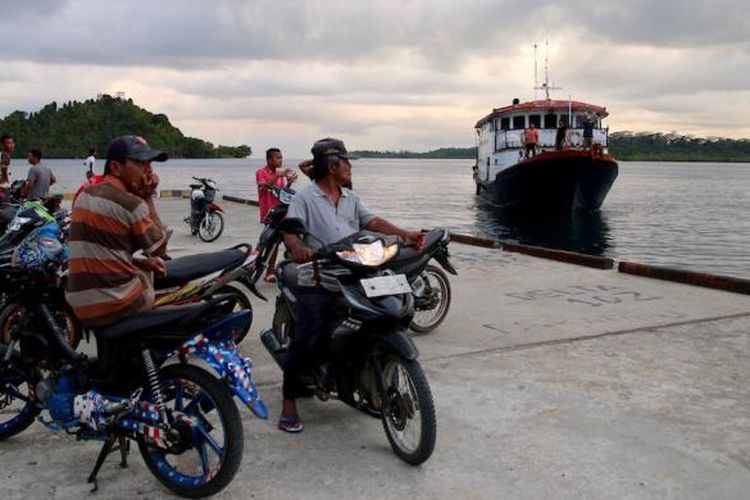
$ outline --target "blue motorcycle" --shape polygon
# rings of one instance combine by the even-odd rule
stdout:
[[[237,397],[260,418],[267,418],[267,411],[252,381],[250,360],[240,355],[232,338],[252,320],[249,309],[233,313],[234,301],[230,296],[217,296],[205,302],[152,311],[94,331],[98,357],[90,358],[75,351],[67,342],[48,304],[60,300],[60,288],[54,260],[64,260],[63,251],[56,249],[48,229],[37,245],[21,246],[18,257],[22,265],[0,268],[0,291],[27,305],[30,314],[12,328],[8,345],[0,345],[0,440],[14,436],[38,420],[50,429],[75,435],[77,439],[102,441],[102,448],[88,480],[96,486],[96,475],[110,453],[119,450],[122,466],[126,467],[130,441],[135,441],[148,468],[160,482],[176,494],[187,497],[201,497],[217,493],[229,484],[239,468],[243,451],[243,433],[240,416],[232,395]],[[192,355],[201,358],[216,372],[218,378],[206,370],[188,363]],[[172,358],[178,362],[166,364]]]

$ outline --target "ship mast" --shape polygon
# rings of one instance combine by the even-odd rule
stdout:
[[[550,98],[549,90],[561,90],[561,87],[551,86],[549,85],[548,74],[549,65],[548,62],[548,40],[545,43],[545,60],[544,75],[545,79],[544,83],[540,86],[538,85],[537,74],[536,52],[537,46],[536,44],[534,45],[535,53],[535,100],[537,99],[537,95],[536,91],[540,90],[544,90],[546,98],[548,101]]]

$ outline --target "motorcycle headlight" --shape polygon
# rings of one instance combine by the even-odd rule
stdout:
[[[353,244],[351,249],[336,252],[337,257],[343,261],[361,265],[375,267],[381,265],[394,257],[398,251],[398,244],[394,243],[386,247],[380,239],[373,242],[364,244],[360,243]]]

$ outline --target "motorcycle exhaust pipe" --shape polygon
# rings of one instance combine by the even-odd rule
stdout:
[[[275,333],[272,329],[268,329],[261,332],[260,337],[263,344],[266,349],[272,356],[279,366],[283,368],[285,365],[285,361],[287,353],[287,349],[279,341]]]

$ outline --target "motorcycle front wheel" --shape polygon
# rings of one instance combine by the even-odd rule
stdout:
[[[409,328],[415,332],[422,334],[431,332],[444,320],[449,309],[452,297],[450,283],[448,277],[443,270],[433,265],[427,265],[418,279],[423,280],[424,293],[422,297],[415,297],[415,313]]]
[[[223,231],[224,227],[224,220],[222,214],[218,212],[209,212],[201,219],[198,229],[198,235],[201,240],[205,242],[212,242],[219,238]]]
[[[34,388],[35,380],[30,380],[22,367],[20,354],[16,351],[11,354],[8,360],[4,360],[8,346],[0,345],[0,441],[6,439],[23,431],[33,423],[40,410],[37,406]]]
[[[70,307],[67,303],[62,305],[56,304],[48,304],[57,325],[62,331],[68,344],[74,349],[76,349],[82,337],[82,326]],[[10,340],[12,331],[14,327],[23,328],[26,322],[33,318],[24,305],[17,302],[10,302],[0,310],[0,343],[7,345]]]
[[[197,423],[193,427],[180,420],[175,420],[167,432],[179,434],[179,446],[171,450],[151,444],[141,437],[138,441],[139,450],[146,464],[154,476],[169,489],[178,495],[193,498],[215,495],[231,482],[240,466],[243,450],[243,431],[239,412],[225,386],[208,372],[194,365],[175,364],[159,370],[167,411],[173,415],[178,411]],[[149,396],[148,401],[153,402],[153,396]]]
[[[412,465],[418,465],[426,461],[431,455],[434,449],[436,438],[436,419],[432,395],[425,375],[418,362],[406,360],[400,357],[388,357],[385,362],[382,369],[384,394],[383,409],[381,416],[386,435],[395,454],[404,461]]]

